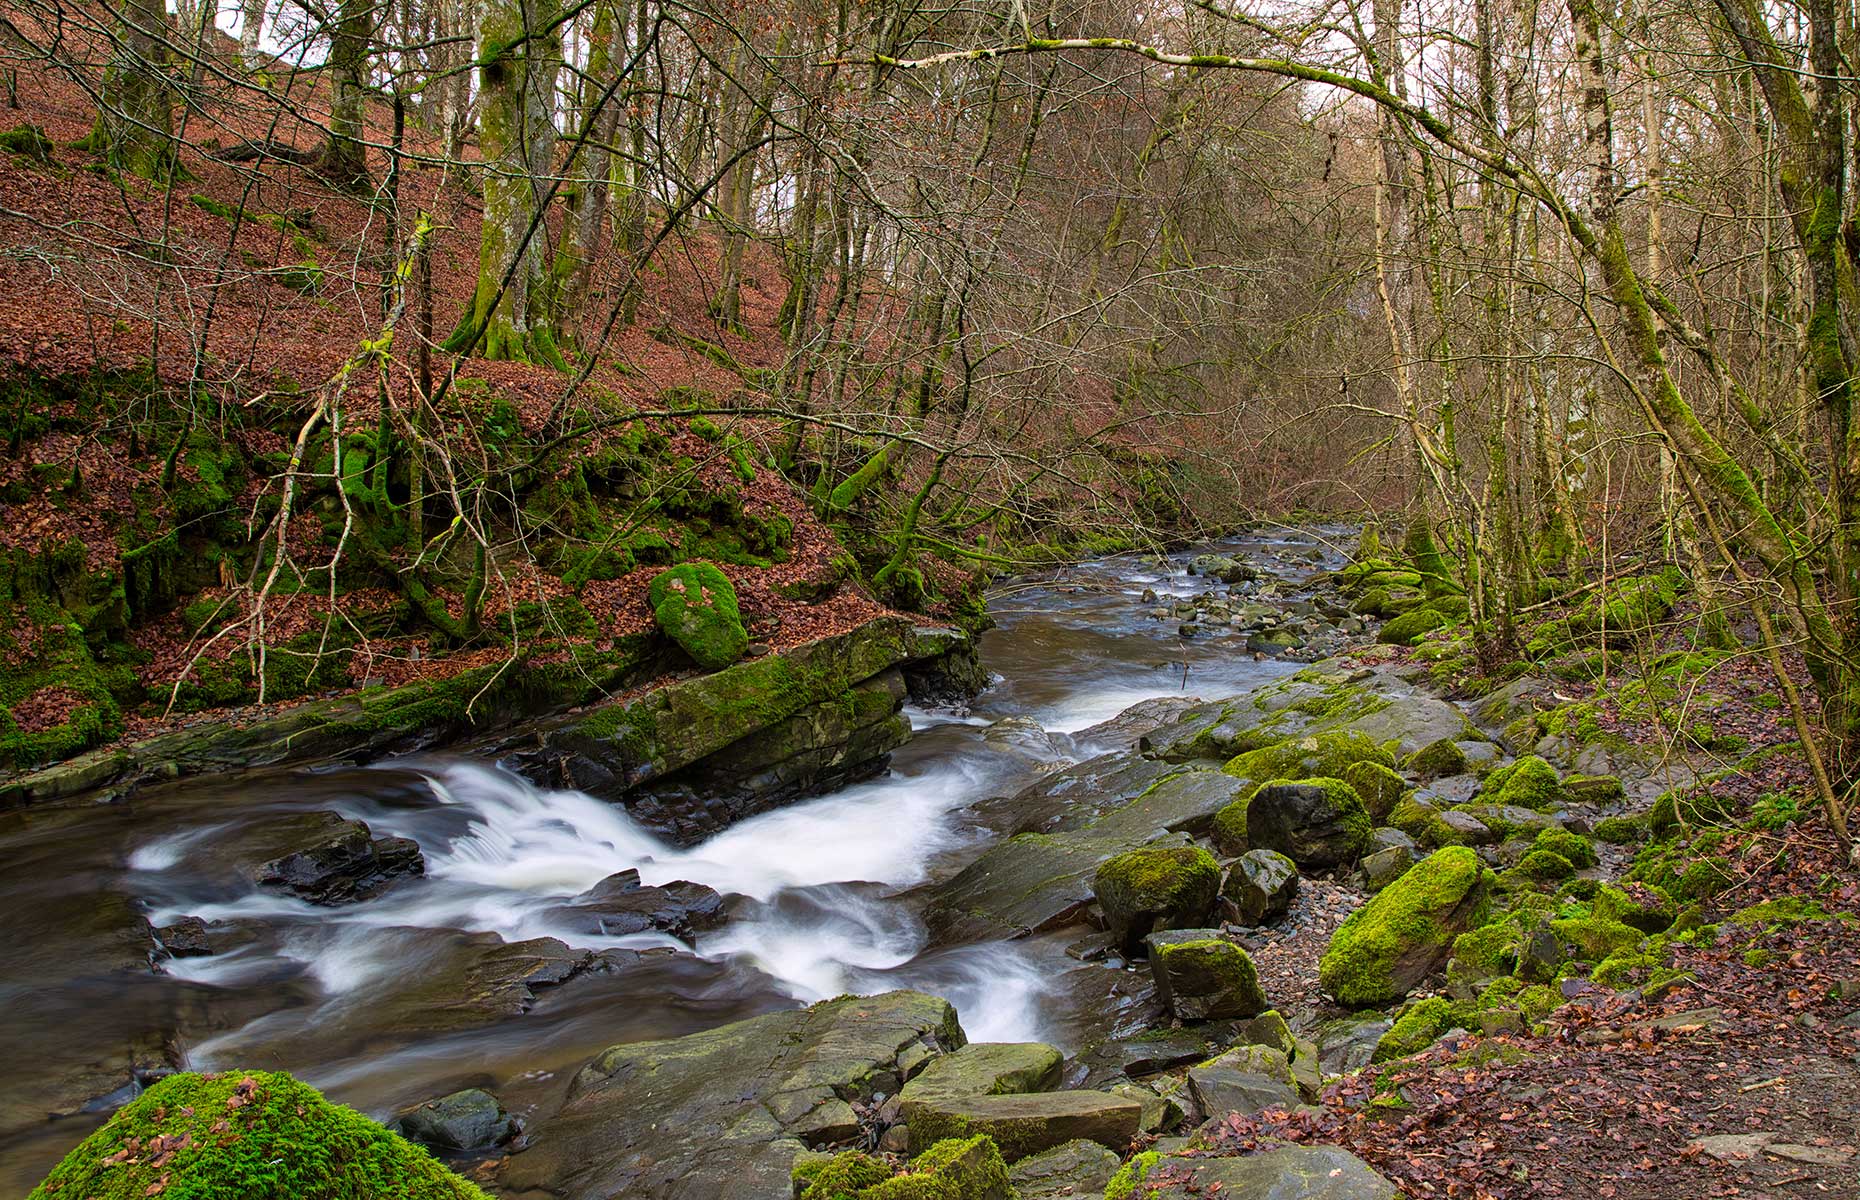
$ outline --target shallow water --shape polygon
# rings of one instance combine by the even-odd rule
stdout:
[[[915,735],[883,777],[747,820],[691,848],[675,848],[637,826],[620,807],[574,792],[538,789],[490,762],[440,757],[268,776],[193,780],[140,793],[127,803],[0,813],[0,898],[11,927],[0,952],[1,1049],[12,1067],[0,1089],[0,1195],[21,1194],[101,1116],[36,1119],[122,1084],[131,1062],[157,1063],[170,1045],[194,1068],[284,1068],[378,1117],[458,1086],[493,1086],[514,1111],[547,1116],[570,1073],[597,1050],[617,1042],[677,1035],[799,1002],[910,985],[951,998],[971,1039],[1073,1041],[1077,1030],[1054,981],[1071,964],[1052,940],[933,947],[898,892],[961,867],[987,840],[966,807],[1024,785],[1036,768],[986,741],[986,726],[1005,717],[1028,718],[1053,735],[1052,761],[1079,761],[1099,749],[1079,733],[1141,700],[1164,695],[1229,696],[1295,668],[1253,658],[1234,635],[1181,640],[1174,623],[1149,620],[1137,598],[1146,586],[1166,597],[1204,590],[1177,555],[1165,565],[1128,556],[1089,563],[994,598],[998,625],[981,643],[996,684],[963,713],[912,711]],[[214,845],[258,814],[332,809],[420,843],[428,872],[373,901],[330,909],[254,890],[212,867]],[[581,949],[676,947],[679,951],[540,991],[531,1011],[461,1028],[427,990],[494,935],[508,942],[551,935]],[[727,924],[686,947],[663,935],[590,935],[551,912],[563,900],[628,867],[649,884],[689,879],[738,896]],[[137,963],[138,947],[108,938],[132,904],[158,926],[187,915],[238,922],[248,941],[225,954],[169,961],[158,974]],[[1295,579],[1311,568],[1308,535],[1254,536],[1225,545]]]

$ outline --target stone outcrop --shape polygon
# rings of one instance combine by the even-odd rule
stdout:
[[[955,1050],[965,1042],[955,1011],[946,1001],[919,993],[905,991],[819,1003],[809,1008],[768,1014],[677,1039],[619,1045],[604,1052],[575,1074],[564,1107],[537,1130],[535,1145],[510,1159],[500,1181],[506,1193],[560,1196],[572,1200],[601,1200],[620,1195],[641,1200],[791,1200],[790,1170],[799,1151],[852,1137],[859,1127],[851,1102],[897,1093],[909,1075],[935,1054]]]

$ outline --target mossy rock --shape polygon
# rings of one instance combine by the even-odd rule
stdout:
[[[1387,816],[1387,824],[1410,836],[1425,847],[1436,848],[1462,844],[1464,836],[1442,817],[1439,809],[1413,795],[1409,795],[1399,800]]]
[[[1367,735],[1351,730],[1326,730],[1255,749],[1235,756],[1224,765],[1223,771],[1230,775],[1255,781],[1319,777],[1340,778],[1355,763],[1366,762],[1392,768],[1395,764],[1391,754]]]
[[[1452,959],[1466,974],[1475,979],[1510,975],[1517,969],[1524,933],[1515,921],[1501,921],[1462,933],[1452,944]]]
[[[1222,807],[1213,817],[1208,836],[1218,851],[1225,856],[1239,856],[1249,849],[1247,829],[1247,814],[1252,798],[1260,790],[1256,785],[1239,798]]]
[[[1371,1059],[1374,1064],[1420,1053],[1450,1030],[1461,1024],[1460,1006],[1447,998],[1433,997],[1420,1000],[1406,1007],[1377,1043]]]
[[[1367,1008],[1399,999],[1446,960],[1454,940],[1461,934],[1486,922],[1493,874],[1470,848],[1449,846],[1419,862],[1343,922],[1334,933],[1320,964],[1320,980],[1325,990],[1348,1008]]]
[[[1643,883],[1631,882],[1616,886],[1603,886],[1592,901],[1592,911],[1597,918],[1619,922],[1649,934],[1662,933],[1671,927],[1678,915],[1679,907],[1670,895],[1663,890]]]
[[[1612,816],[1601,819],[1593,825],[1592,832],[1594,839],[1613,845],[1625,845],[1646,840],[1649,832],[1645,814],[1630,816]]]
[[[1372,820],[1378,824],[1386,823],[1393,809],[1411,790],[1410,785],[1400,774],[1379,762],[1365,760],[1350,764],[1340,777],[1356,790]]]
[[[847,1151],[830,1157],[802,1158],[794,1167],[792,1177],[797,1200],[856,1200],[868,1188],[891,1178],[893,1170],[886,1162],[859,1151]]]
[[[1612,775],[1589,776],[1583,775],[1565,776],[1561,782],[1564,797],[1568,802],[1586,804],[1601,804],[1622,800],[1625,796],[1625,789],[1621,779]]]
[[[1242,947],[1220,935],[1217,929],[1159,932],[1146,939],[1150,956],[1150,965],[1159,998],[1174,1017],[1185,1021],[1253,1017],[1267,1008],[1252,959]]]
[[[649,601],[659,628],[706,670],[719,671],[741,659],[748,648],[748,638],[741,619],[734,587],[719,569],[706,563],[686,563],[670,568],[652,579],[649,589]]]
[[[177,1074],[155,1084],[72,1150],[31,1195],[31,1200],[140,1200],[157,1194],[173,1200],[351,1200],[488,1200],[479,1188],[449,1171],[420,1148],[353,1110],[329,1103],[313,1089],[282,1073],[232,1071],[216,1074]]]
[[[1482,783],[1478,798],[1483,802],[1516,806],[1544,812],[1565,800],[1560,777],[1554,767],[1537,755],[1526,755],[1515,762],[1490,773]]]
[[[980,1134],[964,1138],[950,1138],[937,1142],[909,1162],[904,1173],[872,1185],[857,1193],[858,1200],[1013,1200],[1015,1193],[1009,1183],[1004,1155],[990,1136]]]
[[[1549,850],[1531,849],[1506,873],[1511,877],[1540,883],[1567,880],[1575,875],[1577,867],[1562,855]]]
[[[1551,928],[1557,937],[1574,948],[1579,955],[1590,962],[1599,962],[1621,950],[1639,945],[1644,936],[1640,931],[1618,921],[1591,916],[1564,918],[1551,922]]]
[[[1280,852],[1303,868],[1331,868],[1353,864],[1369,849],[1373,825],[1357,791],[1342,779],[1319,777],[1271,782],[1256,792],[1247,810],[1247,838],[1251,846]]]
[[[44,166],[53,165],[54,144],[41,127],[30,123],[26,123],[0,132],[0,150]]]
[[[1579,869],[1587,869],[1597,865],[1598,857],[1593,845],[1587,838],[1568,830],[1554,828],[1540,831],[1533,844],[1533,849],[1558,854]]]
[[[1118,855],[1100,865],[1094,878],[1094,892],[1111,933],[1128,952],[1134,953],[1146,935],[1157,930],[1206,927],[1219,893],[1221,874],[1217,860],[1207,850],[1192,846],[1145,847]]]
[[[1424,782],[1464,773],[1468,770],[1469,764],[1465,751],[1452,738],[1442,738],[1423,747],[1408,756],[1402,763],[1403,769],[1415,775]]]
[[[1412,646],[1425,635],[1452,623],[1446,615],[1428,607],[1414,608],[1387,621],[1378,634],[1377,640],[1382,643],[1403,646]]]

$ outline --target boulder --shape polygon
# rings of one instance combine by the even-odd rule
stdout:
[[[1377,762],[1359,761],[1345,768],[1341,778],[1356,790],[1373,821],[1385,822],[1394,808],[1412,789],[1405,779],[1387,766]]]
[[[1402,767],[1424,783],[1467,771],[1469,764],[1466,753],[1457,739],[1442,738],[1416,751],[1403,760]]]
[[[1206,850],[1191,846],[1143,848],[1110,858],[1096,870],[1093,890],[1110,931],[1127,953],[1134,953],[1150,931],[1204,927],[1213,911],[1221,880],[1218,863]]]
[[[450,1152],[490,1149],[503,1143],[517,1132],[517,1125],[495,1096],[476,1088],[459,1091],[424,1103],[400,1116],[395,1124],[399,1132],[410,1140],[437,1151]]]
[[[723,898],[713,888],[684,880],[657,886],[642,886],[638,870],[630,868],[610,876],[551,912],[550,917],[581,932],[609,936],[622,936],[653,930],[688,940],[696,934],[718,927],[725,919]]]
[[[1212,928],[1151,933],[1146,940],[1151,970],[1156,984],[1158,997],[1175,1017],[1185,1020],[1251,1017],[1267,1008],[1253,963],[1247,952]]]
[[[1014,1161],[1080,1138],[1122,1151],[1140,1131],[1142,1108],[1137,1101],[1105,1092],[1083,1090],[965,1097],[920,1103],[907,1119],[913,1153],[947,1138],[985,1134],[993,1139],[1006,1159]]]
[[[1255,795],[1245,811],[1248,844],[1282,853],[1303,868],[1327,869],[1355,863],[1369,846],[1372,825],[1360,798],[1353,787],[1336,778],[1316,778],[1269,784]]]
[[[1119,1155],[1095,1142],[1080,1138],[1023,1159],[1009,1168],[1008,1178],[1020,1200],[1060,1200],[1067,1197],[1097,1197],[1119,1167]]]
[[[1221,1025],[1152,1029],[1128,1037],[1110,1039],[1091,1047],[1080,1056],[1080,1063],[1085,1069],[1083,1086],[1103,1087],[1121,1080],[1138,1078],[1208,1059],[1223,1042],[1220,1038]]]
[[[1456,936],[1482,923],[1488,907],[1488,895],[1494,876],[1470,848],[1456,846],[1436,851],[1378,893],[1337,928],[1320,963],[1319,976],[1323,988],[1345,1006],[1359,1009],[1385,1004],[1401,998],[1430,973],[1444,964]]]
[[[1234,1049],[1208,1063],[1192,1068],[1188,1073],[1189,1085],[1205,1117],[1214,1118],[1235,1112],[1250,1114],[1272,1107],[1290,1110],[1302,1102],[1287,1056],[1267,1046],[1249,1045]]]
[[[1063,1056],[1057,1048],[1043,1043],[973,1043],[932,1059],[905,1086],[899,1094],[907,1121],[914,1105],[953,1098],[1046,1091],[1059,1085]]]
[[[1416,861],[1413,852],[1399,847],[1390,846],[1372,852],[1364,857],[1359,864],[1364,889],[1372,893],[1379,891],[1402,876]]]
[[[286,892],[315,904],[333,906],[374,898],[402,878],[422,876],[425,863],[417,843],[402,837],[374,838],[365,822],[343,818],[335,811],[272,817],[247,834],[249,846],[265,856],[245,866],[245,874],[257,885]]]
[[[1399,1190],[1355,1156],[1334,1146],[1288,1145],[1240,1158],[1186,1157],[1143,1155],[1126,1165],[1107,1190],[1108,1195],[1128,1178],[1130,1187],[1118,1195],[1141,1195],[1147,1200],[1195,1200],[1214,1195],[1241,1200],[1398,1200]]]
[[[707,672],[721,670],[742,658],[749,644],[740,614],[735,589],[726,576],[716,567],[704,562],[678,564],[654,577],[649,585],[648,600],[659,628]]]
[[[572,1078],[566,1102],[529,1150],[510,1159],[500,1182],[505,1193],[543,1192],[569,1200],[602,1200],[619,1194],[640,1200],[705,1200],[726,1195],[738,1200],[791,1200],[790,1167],[812,1130],[835,1124],[819,1117],[880,1093],[897,1094],[910,1067],[926,1053],[953,1050],[965,1043],[954,1009],[940,998],[902,990],[876,996],[843,998],[800,1009],[772,1013],[673,1040],[620,1044],[600,1054]]]
[[[1295,864],[1283,854],[1265,848],[1245,853],[1229,867],[1221,894],[1235,906],[1241,924],[1257,926],[1276,920],[1285,914],[1296,895],[1300,880]]]

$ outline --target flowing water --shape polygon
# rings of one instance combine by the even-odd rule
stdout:
[[[1072,965],[1054,940],[933,947],[900,891],[959,869],[991,836],[966,815],[970,804],[1023,786],[1040,767],[1096,754],[1089,729],[1143,699],[1172,695],[1227,696],[1258,686],[1295,665],[1253,657],[1234,636],[1184,640],[1137,601],[1145,587],[1165,598],[1204,591],[1179,556],[1168,561],[1125,557],[1092,562],[993,598],[998,625],[981,643],[996,684],[964,712],[911,711],[916,734],[883,777],[750,819],[689,848],[672,847],[636,825],[620,807],[576,792],[539,789],[490,762],[431,756],[360,768],[185,781],[112,805],[81,804],[0,815],[0,900],[9,928],[0,956],[0,1048],[11,1068],[0,1088],[0,1195],[19,1195],[100,1118],[106,1102],[48,1124],[34,1119],[50,1107],[68,1111],[124,1082],[127,1064],[177,1055],[191,1068],[284,1068],[378,1117],[459,1086],[492,1086],[513,1110],[546,1117],[573,1069],[607,1044],[676,1035],[830,995],[915,987],[949,997],[973,1040],[1077,1040],[1079,1028],[1057,982]],[[329,909],[249,888],[215,859],[215,849],[257,816],[332,809],[420,843],[427,873],[371,901]],[[728,923],[687,946],[661,934],[605,937],[562,918],[562,901],[629,867],[648,885],[688,879],[736,896]],[[486,945],[549,936],[580,949],[647,952],[539,993],[532,1009],[491,1019],[453,1003],[474,989],[469,970]],[[239,944],[212,956],[169,960],[159,974],[136,968],[144,947],[119,933],[135,908],[157,926],[188,916],[232,923]],[[1224,545],[1292,578],[1337,560],[1310,535],[1252,536]],[[1047,734],[1037,755],[1008,753],[986,733],[1004,717],[1034,722]]]

